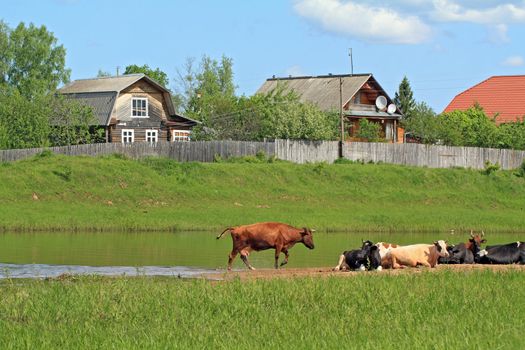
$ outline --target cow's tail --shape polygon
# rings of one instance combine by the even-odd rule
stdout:
[[[216,237],[216,239],[220,239],[223,235],[225,232],[230,231],[234,228],[233,227],[229,227],[227,228]]]

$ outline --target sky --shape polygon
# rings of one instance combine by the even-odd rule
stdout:
[[[117,66],[122,71],[129,64],[146,65],[167,72],[172,90],[178,90],[177,78],[188,59],[193,58],[198,65],[203,55],[219,60],[223,55],[233,59],[234,78],[238,94],[251,95],[270,77],[340,74],[351,74],[350,48],[352,52],[353,73],[371,73],[392,99],[404,75],[410,82],[416,101],[425,102],[439,113],[460,92],[494,75],[525,75],[525,0],[370,0],[366,1],[328,0],[159,0],[140,1],[132,0],[1,0],[0,19],[13,28],[21,22],[45,26],[67,50],[66,65],[71,71],[71,80],[95,77],[100,70],[116,74]]]

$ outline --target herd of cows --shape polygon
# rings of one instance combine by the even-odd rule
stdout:
[[[484,233],[474,235],[472,231],[467,242],[451,245],[447,244],[444,240],[439,240],[431,244],[416,244],[403,246],[384,242],[374,243],[368,240],[362,242],[362,248],[343,252],[340,256],[335,271],[346,270],[380,270],[384,268],[391,268],[396,269],[408,266],[413,267],[420,265],[428,267],[434,267],[438,264],[525,264],[525,243],[520,241],[502,245],[487,246],[482,250],[481,245],[487,242],[484,238]],[[297,228],[286,224],[274,222],[266,222],[227,228],[215,238],[220,239],[229,230],[234,244],[228,260],[228,270],[231,270],[234,258],[239,254],[242,260],[250,270],[255,270],[249,262],[248,257],[251,251],[259,251],[269,249],[275,249],[275,269],[288,263],[289,251],[296,243],[303,243],[308,249],[314,249],[313,234],[314,230],[306,228]],[[285,258],[279,266],[278,261],[281,253],[285,253]]]

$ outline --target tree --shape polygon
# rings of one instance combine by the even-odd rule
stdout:
[[[265,95],[258,94],[250,97],[243,96],[237,97],[235,93],[236,87],[233,81],[233,61],[223,55],[220,62],[204,55],[197,70],[192,59],[187,59],[183,71],[177,70],[178,75],[175,101],[182,107],[182,113],[190,118],[198,120],[203,123],[193,129],[195,140],[214,139],[261,140],[268,138],[278,138],[324,140],[331,140],[337,138],[338,122],[337,113],[326,113],[322,111],[315,105],[301,102],[297,94],[284,92],[284,87],[280,87]]]
[[[237,100],[235,93],[235,86],[233,82],[233,60],[222,55],[221,61],[214,60],[207,56],[203,56],[199,71],[195,72],[190,64],[189,70],[184,77],[185,89],[185,95],[180,99],[185,102],[185,114],[189,117],[201,121],[203,124],[194,128],[194,134],[197,139],[209,139],[214,136],[206,131],[215,127],[214,122],[227,115],[235,111]]]
[[[167,74],[158,68],[154,69],[150,68],[146,63],[142,66],[138,66],[133,64],[134,65],[128,65],[125,69],[124,74],[131,74],[142,73],[146,75],[154,80],[161,85],[166,88],[168,87],[169,81]]]
[[[512,123],[506,123],[499,125],[498,130],[498,134],[497,138],[498,142],[497,147],[500,148],[509,148],[516,149],[525,150],[525,121],[517,121]]]
[[[415,106],[412,112],[412,116],[408,119],[404,119],[402,122],[406,132],[412,134],[417,139],[424,143],[429,144],[436,143],[439,138],[438,122],[435,111],[424,102],[415,103]]]
[[[241,140],[257,140],[281,138],[286,139],[331,140],[337,138],[338,125],[339,119],[337,113],[322,112],[315,104],[300,102],[299,96],[293,92],[285,93],[283,87],[279,87],[266,95],[258,94],[248,98],[240,97],[238,105],[238,111],[230,116],[222,118],[218,128],[223,136]]]
[[[444,113],[438,116],[438,133],[440,141],[446,145],[455,146],[486,147],[497,147],[497,127],[494,118],[489,118],[478,104],[477,105],[464,111],[456,110],[448,113]]]
[[[413,97],[413,93],[408,80],[406,76],[405,76],[400,84],[397,92],[395,93],[394,102],[401,110],[405,116],[406,119],[410,119],[411,116],[415,107],[415,101]]]
[[[103,69],[99,69],[97,74],[97,78],[104,77],[110,77],[111,75],[112,74],[106,71],[101,70]]]
[[[50,128],[48,121],[47,114],[48,110],[44,102],[45,96],[37,96],[31,100],[22,95],[16,88],[10,89],[4,89],[0,94],[0,148],[5,149],[40,147],[44,147],[49,145],[49,141],[48,137]]]
[[[357,133],[357,137],[364,139],[369,142],[377,142],[381,140],[381,127],[378,123],[372,122],[366,119],[359,119],[359,128]]]
[[[47,31],[45,26],[37,27],[31,23],[27,28],[22,21],[13,31],[4,23],[0,21],[0,81],[4,86],[16,88],[21,95],[31,99],[55,91],[58,85],[69,81],[70,70],[65,68],[65,57],[66,51],[63,46],[57,44],[57,40],[51,32]]]

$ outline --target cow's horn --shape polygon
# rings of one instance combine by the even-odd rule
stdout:
[[[472,238],[474,237],[473,230],[471,230],[470,235],[471,239]]]
[[[484,237],[484,231],[482,229],[482,237]]]

